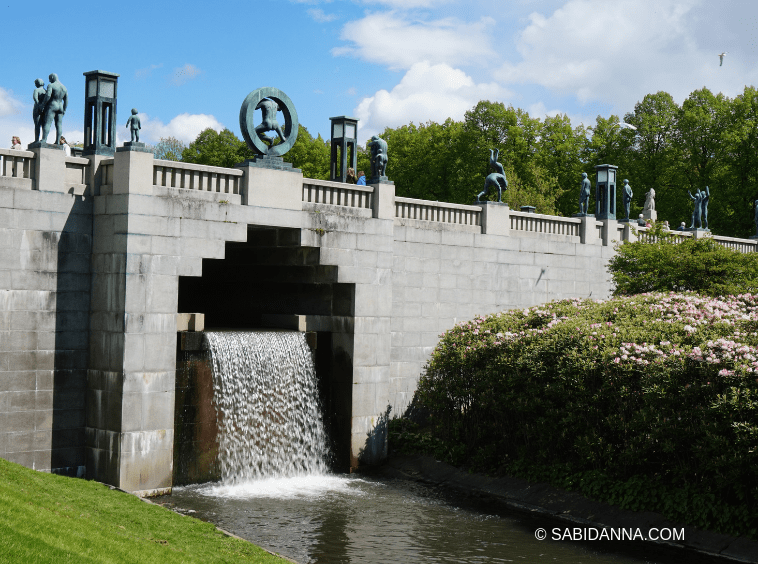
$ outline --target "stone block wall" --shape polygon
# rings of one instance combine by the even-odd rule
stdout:
[[[85,467],[84,444],[85,409],[90,290],[90,257],[92,246],[92,198],[59,192],[40,191],[4,186],[0,177],[0,456],[34,469],[83,476]]]
[[[581,244],[578,237],[510,231],[508,235],[482,234],[472,227],[424,223],[411,220],[398,220],[394,228],[392,283],[390,395],[394,413],[403,413],[412,400],[419,376],[443,333],[458,323],[476,317],[514,308],[527,307],[555,299],[586,297],[607,298],[612,291],[605,265],[614,252],[612,246],[603,246],[599,238],[595,244]]]

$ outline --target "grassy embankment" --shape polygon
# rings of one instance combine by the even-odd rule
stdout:
[[[390,447],[406,452],[424,452],[479,472],[508,474],[550,483],[626,509],[657,511],[674,520],[705,529],[755,538],[758,532],[758,294],[713,298],[691,294],[645,294],[602,302],[568,300],[479,318],[457,325],[442,337],[419,384],[417,402],[429,415],[424,429],[405,419],[390,423]]]
[[[94,482],[37,472],[0,459],[0,562],[31,564],[41,562],[112,563],[131,562],[140,563],[239,562],[280,564],[286,561],[250,543],[224,535],[212,525],[193,518],[180,515],[162,507],[146,503],[133,496]]]

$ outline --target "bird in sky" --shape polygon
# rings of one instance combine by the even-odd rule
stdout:
[[[720,66],[724,65],[723,64],[723,61],[724,57],[728,52],[723,52],[718,55],[720,60]]]

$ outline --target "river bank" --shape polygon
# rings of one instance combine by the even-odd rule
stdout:
[[[658,531],[675,529],[684,531],[683,540],[642,541],[680,549],[684,558],[694,552],[705,556],[716,557],[725,562],[758,563],[758,542],[742,537],[733,537],[702,530],[672,522],[655,513],[623,510],[613,506],[591,500],[579,494],[562,490],[543,483],[530,483],[522,479],[511,477],[492,477],[468,472],[424,455],[402,455],[396,454],[389,457],[386,464],[377,470],[382,475],[416,481],[448,488],[464,494],[484,498],[502,504],[508,508],[566,523],[566,527],[558,527],[562,535],[567,528],[593,529],[640,530],[643,535],[654,528]],[[550,541],[553,527],[545,527],[549,529],[546,543]]]

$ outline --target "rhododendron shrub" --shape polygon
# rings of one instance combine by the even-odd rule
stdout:
[[[494,469],[522,459],[541,464],[561,463],[575,472],[598,471],[617,480],[643,475],[699,487],[758,507],[758,294],[714,299],[690,293],[656,293],[598,301],[567,300],[477,318],[457,325],[442,336],[418,385],[419,400],[430,412],[435,435],[464,446],[467,457]]]

